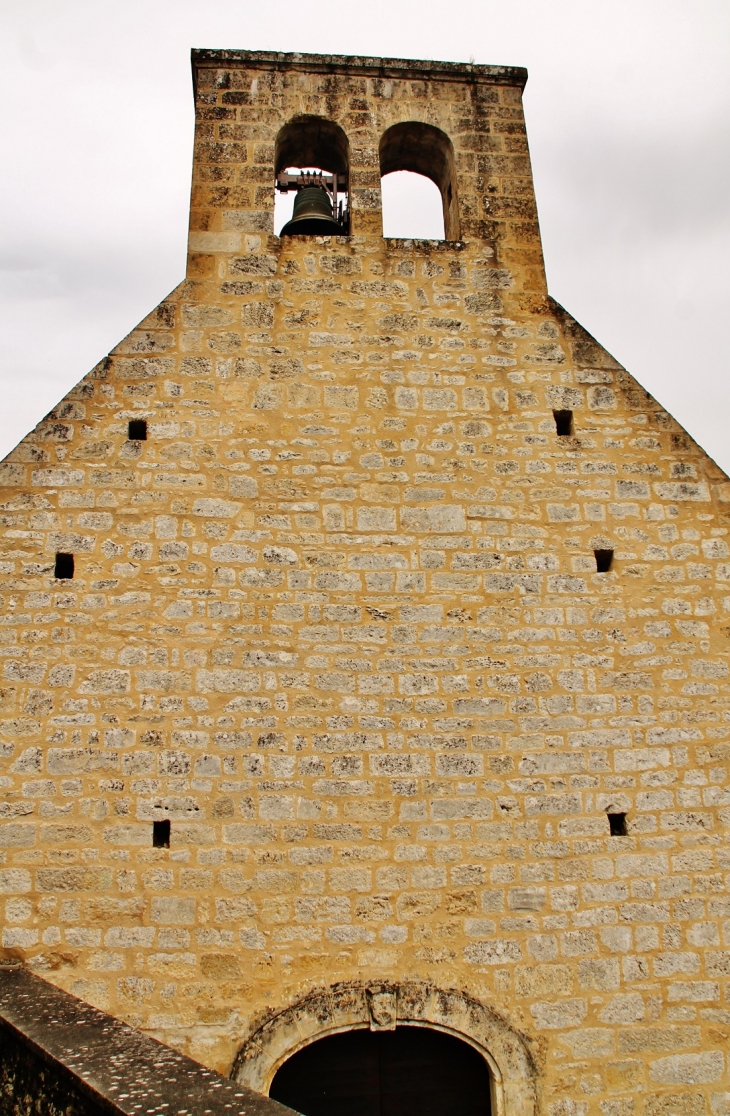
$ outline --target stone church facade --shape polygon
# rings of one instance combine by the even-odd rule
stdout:
[[[730,481],[691,438],[547,293],[521,101],[526,74],[518,68],[228,51],[193,53],[197,116],[187,277],[0,465],[2,620],[0,631],[0,872],[4,956],[265,1093],[282,1060],[317,1036],[353,1027],[436,1026],[477,1046],[491,1066],[493,1112],[511,1116],[726,1116],[730,1111],[730,920],[728,635],[730,631]],[[274,236],[274,175],[307,164],[341,174],[350,208],[347,236]],[[445,241],[383,239],[380,174],[402,169],[428,172],[443,193]]]

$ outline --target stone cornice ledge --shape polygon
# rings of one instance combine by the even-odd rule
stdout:
[[[508,85],[524,88],[528,77],[525,67],[484,65],[480,64],[357,56],[325,55],[263,51],[195,49],[190,53],[194,72],[201,68],[238,66],[248,69],[288,72],[324,73],[374,77],[383,79],[432,80]]]

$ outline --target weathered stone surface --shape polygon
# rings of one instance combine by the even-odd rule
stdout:
[[[728,480],[669,415],[547,293],[521,105],[524,72],[509,68],[220,52],[196,54],[197,127],[188,270],[184,282],[41,423],[1,465],[0,878],[4,953],[226,1072],[267,1011],[287,1012],[318,988],[319,1012],[367,1021],[368,989],[410,975],[415,1003],[466,991],[536,1051],[546,1112],[611,1116],[649,1112],[693,1116],[730,1089],[725,1062],[730,960],[729,854],[730,790]],[[271,233],[275,147],[280,128],[303,114],[334,120],[348,139],[352,221],[348,237],[278,238]],[[454,156],[447,242],[382,239],[378,169],[380,141],[392,124],[427,120],[450,140]],[[517,1049],[505,1038],[500,1053],[506,1116]],[[75,553],[74,578],[54,579],[55,552]],[[553,410],[573,411],[572,434],[558,435]],[[474,1037],[462,1003],[447,1025]],[[128,440],[129,420],[147,420],[147,440]],[[614,550],[612,569],[597,573],[595,551]],[[609,815],[626,814],[626,833],[611,834]]]
[[[59,1116],[70,1111],[87,1116],[136,1116],[142,1107],[151,1116],[163,1116],[167,1113],[204,1111],[212,1116],[288,1116],[292,1110],[241,1085],[234,1085],[176,1051],[135,1030],[31,974],[17,969],[0,969],[0,1110],[8,1116],[18,1116],[31,1110],[39,1116]],[[150,983],[130,978],[125,982],[130,991],[148,992]]]

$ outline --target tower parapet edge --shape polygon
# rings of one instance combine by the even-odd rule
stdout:
[[[547,293],[521,99],[526,73],[518,68],[237,51],[195,51],[196,126],[187,277],[1,463],[0,887],[4,894],[3,949],[59,985],[221,1070],[255,1065],[257,1088],[299,1042],[339,1028],[415,1024],[457,1033],[491,1059],[495,1115],[539,1110],[557,1116],[725,1116],[727,1107],[727,924],[729,519],[730,481],[664,409]],[[299,164],[344,176],[351,218],[348,236],[274,236],[274,177]],[[447,240],[383,239],[380,176],[392,169],[427,170],[441,190]]]

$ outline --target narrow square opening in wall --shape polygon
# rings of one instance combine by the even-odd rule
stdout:
[[[595,549],[594,553],[596,561],[596,568],[598,573],[605,573],[610,571],[612,567],[614,553],[613,549]]]
[[[626,813],[609,813],[608,816],[611,836],[623,836],[627,835]]]
[[[574,427],[573,424],[573,414],[572,410],[563,409],[553,411],[556,427],[557,436],[572,436]]]
[[[135,419],[128,422],[128,440],[141,441],[147,440],[147,421],[143,419]]]
[[[170,848],[171,823],[169,819],[163,819],[165,820],[153,821],[153,839],[152,841],[153,847],[162,848]]]
[[[72,579],[74,576],[74,555],[71,553],[63,553],[57,552],[55,558],[54,578],[59,579]]]

